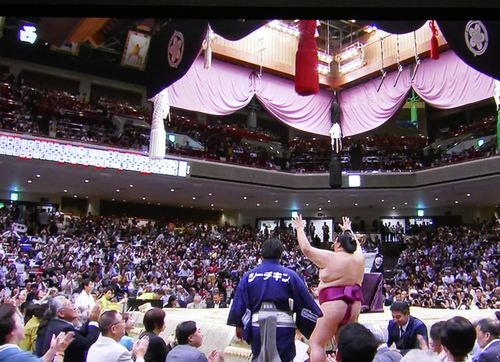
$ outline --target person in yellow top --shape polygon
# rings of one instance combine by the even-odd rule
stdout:
[[[34,352],[35,348],[35,342],[37,335],[38,327],[42,318],[43,314],[47,308],[47,305],[31,304],[27,307],[26,314],[29,319],[24,327],[24,339],[19,342],[18,345],[21,349],[30,352]]]
[[[118,302],[112,302],[112,300],[114,296],[114,287],[110,286],[106,287],[108,288],[105,288],[103,296],[99,299],[99,303],[101,304],[101,309],[102,311],[109,310],[114,310],[120,312],[122,311],[123,307],[122,307],[128,300],[126,297],[121,300]]]

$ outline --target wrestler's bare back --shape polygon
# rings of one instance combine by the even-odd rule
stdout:
[[[361,285],[364,275],[365,261],[362,253],[358,253],[336,252],[324,250],[325,254],[320,256],[327,258],[327,262],[323,263],[324,267],[319,269],[319,276],[320,282],[318,286],[318,292],[326,287],[339,286],[345,286],[357,284]]]

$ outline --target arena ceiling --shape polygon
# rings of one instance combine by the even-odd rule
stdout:
[[[35,49],[37,53],[37,61],[47,65],[52,64],[72,70],[90,73],[100,76],[106,74],[111,77],[135,84],[144,85],[144,73],[138,70],[132,70],[120,66],[129,31],[138,31],[152,36],[173,19],[167,18],[128,18],[95,17],[91,18],[75,17],[51,17],[11,16],[5,18],[3,30],[5,37],[1,40],[5,45],[1,55],[28,61],[33,58]],[[333,55],[348,43],[351,43],[364,34],[363,28],[370,22],[350,20],[319,20],[316,40],[319,49],[323,49]],[[22,27],[28,24],[36,25],[39,39],[28,48],[19,43],[17,34]],[[51,50],[51,46],[60,47],[67,43],[74,43],[79,44],[77,56],[64,57]],[[298,28],[297,20],[282,20],[292,28]]]
[[[414,215],[414,211],[419,205],[451,207],[457,204],[470,207],[500,205],[500,193],[494,192],[500,183],[500,175],[466,181],[460,181],[422,188],[405,188],[381,190],[352,189],[290,190],[196,178],[177,178],[81,167],[33,160],[25,161],[9,157],[1,157],[0,162],[2,173],[1,185],[3,189],[34,193],[84,198],[95,198],[125,202],[145,203],[219,210],[281,210],[316,211],[337,208],[369,207],[387,205],[387,216],[395,208],[405,215]],[[87,23],[88,27],[80,31],[81,48],[78,57],[78,63],[85,64],[102,72],[112,69],[118,77],[131,83],[141,84],[141,78],[136,72],[118,67],[128,31],[141,27],[153,30],[168,18],[156,18],[152,23],[149,17],[135,18],[109,18],[105,21]],[[348,20],[321,20],[319,41],[325,42],[328,37],[331,48],[356,37],[367,22],[354,23]],[[6,17],[4,33],[17,32],[20,24],[27,21],[39,24],[55,18],[27,17]],[[57,31],[50,36],[58,36],[65,39],[75,34],[85,18],[73,18],[74,28],[51,27]],[[13,50],[13,54],[20,55],[19,50]],[[5,36],[0,41],[7,41]],[[40,47],[47,46],[41,43]]]

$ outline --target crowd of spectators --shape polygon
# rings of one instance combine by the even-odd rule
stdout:
[[[224,303],[230,304],[233,291],[243,273],[255,267],[258,263],[260,242],[270,235],[246,225],[241,228],[227,224],[190,223],[176,224],[164,221],[145,221],[124,217],[117,219],[89,215],[80,217],[58,213],[37,212],[33,210],[21,216],[14,207],[1,209],[2,244],[0,251],[0,282],[2,298],[15,298],[24,303],[28,293],[32,300],[46,300],[53,293],[62,292],[74,300],[80,291],[82,280],[89,279],[94,282],[92,292],[98,301],[108,287],[112,287],[114,301],[139,297],[143,294],[159,291],[157,297],[174,307],[185,307],[192,302],[195,295],[201,296],[202,304],[213,298],[214,291],[222,297]],[[498,221],[494,218],[473,226],[429,228],[414,235],[407,235],[399,242],[403,247],[393,277],[388,276],[383,282],[386,306],[397,300],[408,301],[411,305],[432,308],[467,309],[500,308],[500,289],[498,285],[500,273],[500,245]],[[286,248],[283,259],[285,265],[297,271],[313,291],[318,282],[317,268],[301,254],[292,228],[277,228],[269,232],[278,235]],[[380,237],[366,237],[370,250],[381,246]],[[17,231],[15,222],[26,224],[26,230]]]
[[[259,264],[261,242],[272,235],[278,237],[285,247],[281,263],[298,272],[307,284],[312,295],[316,297],[318,270],[300,251],[294,230],[288,227],[275,229],[266,233],[247,225],[237,227],[229,224],[215,225],[208,223],[176,223],[166,220],[153,221],[127,217],[115,218],[70,215],[54,212],[31,210],[23,214],[14,206],[0,209],[0,297],[2,303],[12,303],[21,310],[28,322],[31,304],[42,305],[58,296],[66,296],[69,301],[78,305],[78,298],[88,289],[92,299],[104,309],[112,309],[123,304],[127,310],[133,300],[147,299],[165,308],[204,308],[229,306],[240,279],[244,273]],[[500,303],[499,271],[500,245],[498,220],[493,217],[471,226],[424,228],[414,235],[407,235],[398,242],[402,247],[394,277],[387,276],[384,282],[385,305],[390,305],[396,301],[406,301],[411,305],[425,308],[470,309],[499,309]],[[380,247],[380,237],[376,236],[367,238]],[[19,228],[19,224],[26,224],[26,229]]]
[[[128,121],[120,131],[111,121],[113,115],[120,115],[150,123],[150,109],[144,106],[93,96],[89,102],[85,101],[86,95],[73,95],[62,91],[31,88],[25,85],[14,86],[15,82],[11,74],[6,73],[0,86],[0,114],[1,128],[18,132],[45,135],[130,149],[147,150],[149,142],[149,129]],[[167,142],[167,153],[269,169],[274,169],[292,172],[328,172],[331,158],[331,144],[329,136],[299,137],[287,142],[280,142],[279,136],[261,128],[251,130],[237,124],[223,124],[220,120],[210,123],[195,121],[188,116],[172,110],[171,115],[165,122],[167,131],[186,135],[199,144],[197,148],[188,143]],[[388,172],[412,171],[427,167],[434,167],[496,154],[497,144],[495,138],[480,147],[471,147],[460,152],[448,153],[446,149],[429,147],[427,137],[418,136],[404,137],[370,136],[362,139],[344,138],[341,159],[343,170],[375,171]],[[438,137],[449,135],[458,139],[461,135],[472,134],[477,137],[495,134],[495,115],[442,131]]]
[[[157,221],[141,222],[137,219],[122,218],[115,220],[110,218],[86,216],[79,217],[53,213],[46,224],[40,224],[40,214],[30,213],[25,221],[27,228],[26,233],[15,231],[12,210],[4,208],[2,212],[1,225],[3,230],[0,269],[0,279],[3,298],[16,298],[21,303],[25,302],[27,293],[31,295],[32,300],[41,300],[53,293],[62,292],[74,300],[79,292],[82,280],[90,278],[94,282],[93,291],[96,301],[105,294],[106,287],[113,287],[116,301],[126,298],[139,297],[143,294],[159,291],[165,306],[173,294],[176,298],[172,306],[183,307],[192,302],[194,295],[199,294],[206,305],[207,298],[212,299],[214,290],[219,291],[225,301],[229,302],[235,286],[244,272],[254,267],[259,259],[260,241],[267,236],[248,226],[240,228],[226,224],[222,226],[190,223],[173,226],[169,223]],[[312,286],[316,282],[315,267],[301,255],[291,230],[287,229],[280,233],[282,241],[289,247],[284,260],[287,265],[299,271]]]
[[[394,301],[406,301],[412,305],[427,308],[438,308],[468,310],[487,309],[496,309],[500,307],[500,289],[499,285],[500,269],[500,244],[498,219],[494,218],[472,226],[429,228],[415,235],[405,237],[401,244],[405,247],[398,260],[394,278],[385,280],[385,288],[386,304],[390,305]]]

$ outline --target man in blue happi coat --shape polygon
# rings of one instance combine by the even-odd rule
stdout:
[[[282,243],[273,237],[262,244],[261,253],[263,259],[261,265],[245,274],[238,285],[226,324],[236,327],[236,335],[251,345],[252,353],[254,362],[291,362],[295,356],[295,330],[297,329],[308,339],[316,324],[316,319],[322,316],[321,310],[309,292],[304,281],[292,270],[280,264],[281,256],[284,249]]]

